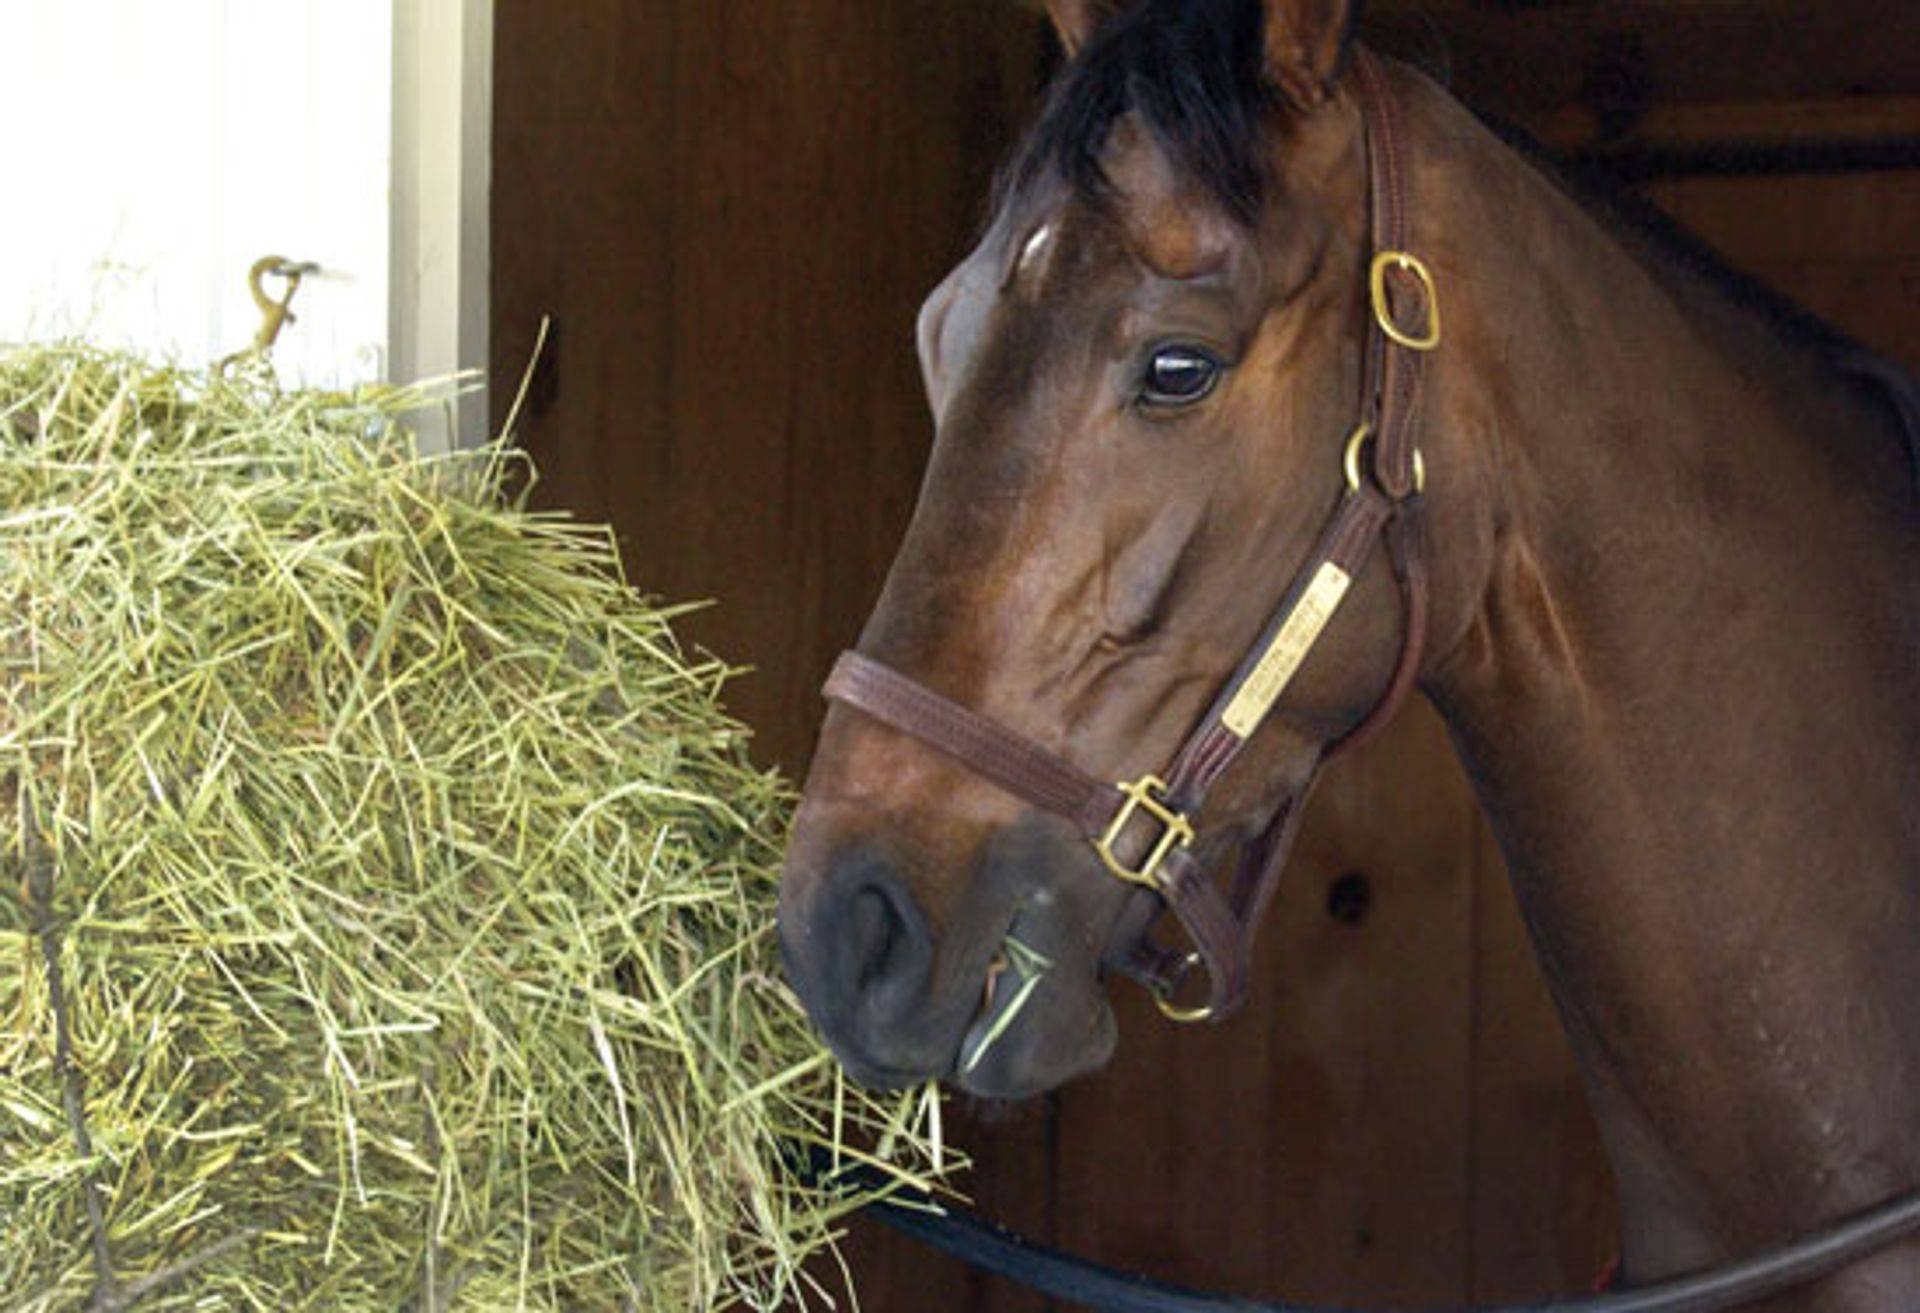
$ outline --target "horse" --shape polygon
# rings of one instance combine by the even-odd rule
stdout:
[[[843,659],[788,843],[777,920],[787,973],[817,1028],[854,1078],[885,1086],[939,1077],[980,1095],[1023,1098],[1101,1066],[1117,1042],[1105,984],[1116,969],[1146,978],[1175,1017],[1229,1014],[1243,989],[1240,964],[1320,762],[1418,691],[1437,708],[1499,841],[1618,1182],[1623,1273],[1637,1282],[1704,1268],[1857,1213],[1920,1182],[1920,514],[1899,407],[1831,334],[1744,293],[1650,229],[1597,209],[1412,69],[1370,53],[1353,35],[1353,0],[1049,0],[1068,59],[1001,180],[982,239],[923,304],[917,342],[936,435],[919,503],[854,655]],[[1892,1243],[1764,1307],[1830,1311],[1920,1308],[1920,1243]]]

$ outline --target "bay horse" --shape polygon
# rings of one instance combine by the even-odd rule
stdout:
[[[1117,1041],[1103,982],[1115,968],[1144,977],[1176,1016],[1226,1015],[1239,1001],[1250,937],[1320,761],[1417,689],[1438,708],[1501,845],[1617,1177],[1624,1269],[1636,1281],[1712,1266],[1876,1204],[1920,1185],[1920,522],[1899,409],[1818,330],[1758,307],[1649,232],[1593,212],[1428,81],[1353,42],[1351,0],[1051,0],[1069,59],[1003,180],[985,237],[924,303],[918,345],[937,434],[920,502],[855,656],[843,659],[789,844],[778,922],[788,974],[823,1036],[856,1079],[894,1085],[938,1076],[983,1095],[1020,1098],[1101,1066]],[[1767,1308],[1920,1309],[1920,1243],[1889,1245]],[[1144,927],[1171,905],[1191,952]],[[1207,872],[1249,852],[1225,894]],[[1010,941],[1039,968],[1008,969]]]

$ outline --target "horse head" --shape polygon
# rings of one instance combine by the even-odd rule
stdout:
[[[1163,769],[1246,666],[1342,499],[1358,492],[1356,407],[1370,350],[1368,145],[1346,67],[1350,4],[1301,0],[1152,0],[1126,7],[1057,1],[1050,13],[1072,57],[1006,175],[984,238],[924,302],[917,345],[937,433],[919,503],[858,652],[1100,780],[1144,781]],[[1142,880],[1113,879],[1141,857],[1110,865],[1074,825],[860,707],[829,710],[793,830],[781,892],[780,933],[790,976],[819,1028],[853,1075],[882,1084],[945,1076],[978,1093],[1014,1097],[1048,1088],[1105,1062],[1116,1037],[1101,978],[1141,930]],[[1378,538],[1340,579],[1339,613],[1292,658],[1284,693],[1249,726],[1195,826],[1189,849],[1202,868],[1261,835],[1297,800],[1324,753],[1376,709],[1406,652],[1409,619]]]

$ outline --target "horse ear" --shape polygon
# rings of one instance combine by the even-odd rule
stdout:
[[[1066,54],[1071,57],[1078,52],[1092,35],[1120,6],[1120,0],[1045,0],[1045,7]]]
[[[1299,109],[1315,109],[1328,99],[1351,36],[1359,0],[1264,0],[1264,51],[1267,74],[1278,89]]]

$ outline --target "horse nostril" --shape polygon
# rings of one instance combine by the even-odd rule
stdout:
[[[787,969],[808,1011],[831,1034],[911,1012],[924,1001],[934,956],[931,932],[908,887],[881,857],[855,849],[828,863],[819,873],[812,895],[793,898],[783,909],[781,936]]]
[[[847,931],[849,959],[856,964],[855,981],[856,988],[864,989],[886,975],[889,960],[897,955],[894,950],[906,926],[892,899],[878,885],[867,885],[854,893],[849,906]]]
[[[851,892],[843,910],[846,959],[852,964],[852,992],[866,996],[884,1012],[902,1006],[924,986],[932,966],[932,935],[908,888],[890,870],[870,866],[850,883]]]

